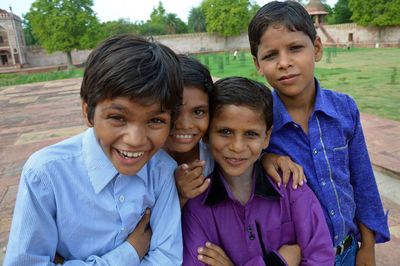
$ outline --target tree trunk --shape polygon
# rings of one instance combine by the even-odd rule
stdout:
[[[67,64],[68,69],[72,69],[74,67],[72,61],[72,56],[71,51],[67,51],[69,52],[66,52],[67,56],[67,60],[68,66]]]

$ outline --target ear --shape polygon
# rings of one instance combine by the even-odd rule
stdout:
[[[315,62],[319,62],[322,58],[323,54],[323,47],[321,39],[319,36],[317,36],[315,41],[314,42],[315,59]]]
[[[253,62],[255,66],[258,73],[263,76],[263,74],[260,67],[257,57],[253,56],[252,59],[253,57]]]
[[[93,127],[93,123],[90,121],[88,113],[89,111],[88,104],[82,100],[81,104],[82,108],[82,114],[85,122],[88,127]]]
[[[266,149],[267,148],[269,144],[270,138],[272,131],[273,126],[271,126],[271,127],[266,133],[265,140],[264,138],[263,145],[263,149]]]

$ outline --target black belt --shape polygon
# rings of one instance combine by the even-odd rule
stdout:
[[[342,242],[342,243],[335,248],[336,254],[336,255],[340,255],[344,253],[352,244],[353,237],[351,236],[347,236]]]

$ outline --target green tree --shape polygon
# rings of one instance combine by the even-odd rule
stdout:
[[[353,14],[351,19],[361,26],[374,26],[379,27],[400,25],[400,0],[371,0],[367,1],[363,0],[349,0],[349,7]]]
[[[161,35],[165,34],[186,33],[187,31],[187,25],[173,13],[167,13],[162,3],[159,2],[157,7],[153,8],[153,10],[150,16],[150,20],[146,21],[141,27],[141,33],[144,35]]]
[[[93,4],[92,0],[37,0],[32,3],[30,10],[25,16],[31,25],[33,34],[38,40],[45,50],[50,53],[57,51],[65,52],[67,56],[68,68],[72,68],[72,57],[71,52],[75,49],[86,49],[94,47],[101,36],[100,25],[96,16],[92,8]]]
[[[352,18],[352,12],[349,8],[349,0],[338,0],[334,7],[334,13],[333,15],[334,19],[334,23],[337,24],[348,23],[352,22],[351,16]]]
[[[202,11],[200,7],[194,7],[190,10],[188,20],[188,30],[191,32],[205,32],[206,30],[206,25],[204,13]]]
[[[208,32],[216,33],[225,37],[229,36],[238,35],[246,31],[251,18],[251,4],[249,0],[204,0],[201,4],[201,8],[205,16],[207,33]]]
[[[23,29],[25,40],[27,46],[34,45],[39,45],[39,44],[38,40],[34,37],[31,24],[29,21],[30,20],[27,20],[25,15],[23,15],[23,21],[22,26],[23,24]]]
[[[141,26],[136,23],[132,23],[129,19],[125,19],[121,18],[115,21],[110,21],[103,23],[102,22],[103,39],[112,36],[120,34],[128,33],[132,33],[136,34],[139,33],[139,29],[140,27]]]

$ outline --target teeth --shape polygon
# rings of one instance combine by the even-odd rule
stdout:
[[[136,158],[141,156],[145,153],[143,152],[133,152],[123,151],[119,150],[119,153],[125,157],[130,158]]]
[[[180,135],[175,135],[175,138],[180,139],[192,139],[193,137],[193,135],[192,134],[188,135],[190,134],[178,134]]]

